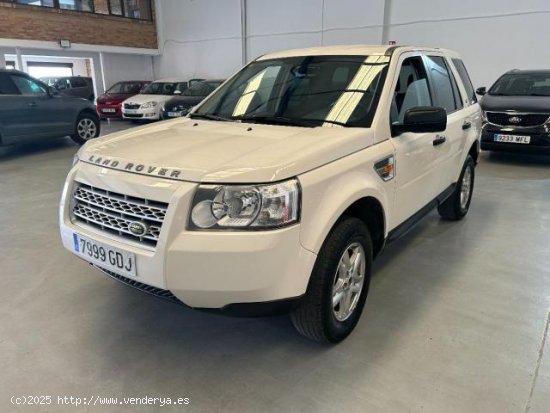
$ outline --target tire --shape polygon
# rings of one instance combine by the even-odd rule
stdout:
[[[90,140],[98,137],[100,133],[100,122],[98,117],[93,115],[89,113],[81,113],[78,117],[75,124],[75,132],[71,137],[76,144],[82,145]]]
[[[442,219],[454,221],[461,220],[468,213],[473,193],[475,178],[475,163],[471,155],[468,155],[463,167],[457,184],[451,196],[438,206],[438,211]]]
[[[338,222],[329,234],[322,247],[315,263],[306,293],[296,308],[292,310],[291,315],[292,323],[300,334],[314,341],[325,343],[338,343],[347,337],[354,329],[361,315],[368,292],[372,263],[372,241],[366,225],[360,219],[348,217]],[[359,288],[359,271],[354,273],[352,265],[350,271],[345,271],[346,266],[342,267],[345,255],[353,259],[355,252],[363,252],[363,262],[357,262],[358,269],[362,271],[362,282]],[[339,293],[340,301],[333,307],[333,300]],[[345,303],[351,303],[349,313],[345,311]],[[342,281],[348,277],[348,285]],[[350,260],[348,267],[355,262]]]

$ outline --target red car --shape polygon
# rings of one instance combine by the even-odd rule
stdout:
[[[96,104],[97,112],[101,119],[110,118],[122,118],[121,107],[121,103],[125,100],[137,94],[139,94],[142,89],[150,83],[150,81],[136,80],[138,81],[124,81],[116,83],[97,99]]]

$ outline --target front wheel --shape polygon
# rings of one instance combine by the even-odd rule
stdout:
[[[367,227],[360,219],[350,217],[342,220],[335,226],[325,241],[320,251],[312,273],[309,285],[305,295],[291,314],[292,322],[299,333],[314,341],[329,343],[337,343],[346,338],[354,329],[361,315],[368,292],[372,262],[372,241]]]
[[[467,213],[469,209],[473,193],[475,177],[475,163],[472,157],[468,154],[455,189],[451,195],[443,203],[438,206],[438,212],[443,219],[456,221],[462,219]]]
[[[88,141],[95,138],[99,136],[100,132],[100,124],[98,118],[90,114],[85,113],[79,115],[76,122],[74,134],[71,137],[77,144],[82,145]]]

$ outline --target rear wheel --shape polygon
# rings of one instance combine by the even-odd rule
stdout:
[[[475,163],[471,155],[468,155],[465,162],[453,194],[442,203],[438,208],[438,212],[443,219],[450,220],[460,220],[466,215],[469,209],[473,193],[475,177]]]
[[[291,314],[292,321],[296,329],[304,336],[315,341],[329,343],[337,343],[346,338],[354,329],[361,315],[368,292],[372,261],[372,242],[366,225],[360,220],[356,218],[346,218],[338,223],[328,236],[320,252],[314,267],[306,294]]]
[[[98,117],[87,113],[84,113],[79,115],[76,122],[74,134],[71,137],[77,144],[82,145],[88,141],[95,138],[99,136],[100,130],[100,125]]]

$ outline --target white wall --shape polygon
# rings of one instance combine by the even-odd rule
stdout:
[[[512,68],[550,68],[550,0],[542,0],[346,0],[247,0],[247,22],[246,53],[249,61],[259,55],[275,50],[322,45],[362,43],[381,44],[383,35],[384,7],[387,1],[389,8],[388,23],[388,39],[396,40],[400,44],[420,45],[451,48],[461,53],[476,86],[488,86],[502,73]],[[160,18],[158,22],[161,56],[155,58],[155,68],[158,76],[181,75],[185,77],[226,77],[239,69],[242,61],[240,0],[158,0]]]
[[[162,17],[157,21],[160,41],[159,47],[163,56],[155,59],[155,73],[158,78],[173,76],[182,76],[186,78],[201,77],[218,78],[227,76],[241,67],[241,25],[240,0],[161,0],[156,3],[158,8],[157,14]]]
[[[155,76],[153,70],[153,61],[151,56],[133,55],[123,54],[103,53],[103,61],[106,87],[108,88],[117,82],[125,80],[154,80]]]
[[[401,44],[410,44],[450,48],[458,51],[463,57],[475,86],[490,86],[501,73],[514,68],[550,68],[550,50],[548,40],[550,36],[550,2],[546,0],[462,0],[458,1],[448,0],[435,2],[431,0],[391,0],[391,19],[390,38],[397,40]]]
[[[384,0],[247,0],[247,27],[246,54],[249,61],[258,56],[276,50],[315,46],[323,44],[370,43],[379,44],[381,40]],[[155,58],[155,71],[159,77],[178,75],[185,77],[228,77],[242,66],[241,0],[162,0],[157,3],[160,18],[158,22],[161,56]]]

